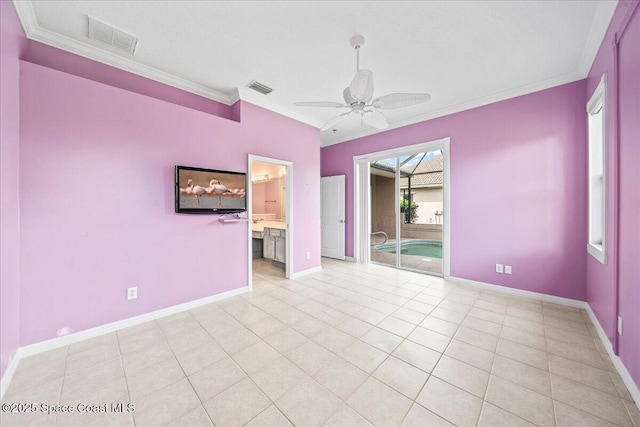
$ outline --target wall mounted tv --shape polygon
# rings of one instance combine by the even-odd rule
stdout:
[[[246,173],[181,166],[176,165],[175,170],[175,212],[189,214],[220,214],[246,212]]]

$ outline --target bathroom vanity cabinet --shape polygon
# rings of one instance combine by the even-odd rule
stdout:
[[[286,230],[284,229],[265,227],[263,235],[263,257],[269,259],[283,263],[286,263]]]

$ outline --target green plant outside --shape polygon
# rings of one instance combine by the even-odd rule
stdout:
[[[418,207],[417,203],[413,202],[412,201],[409,207],[409,201],[406,199],[402,199],[400,202],[400,212],[404,214],[405,218],[405,223],[414,223],[418,218],[417,211]]]

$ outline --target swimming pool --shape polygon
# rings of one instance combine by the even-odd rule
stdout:
[[[434,258],[442,258],[442,242],[438,241],[420,240],[416,240],[412,241],[408,241],[400,242],[401,252],[402,255],[407,255],[422,256]],[[396,243],[388,243],[381,245],[375,246],[375,249],[381,251],[389,253],[396,253]]]

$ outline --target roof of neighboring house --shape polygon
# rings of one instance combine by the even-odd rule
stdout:
[[[443,183],[443,172],[441,171],[439,172],[434,172],[422,174],[414,175],[411,178],[411,187],[414,188],[429,186],[441,186]],[[408,188],[408,178],[405,177],[401,178],[400,188]]]
[[[413,188],[431,186],[441,186],[443,183],[443,157],[441,155],[419,163],[411,175],[411,187]],[[400,188],[408,188],[408,177],[402,177],[400,183]],[[413,168],[415,166],[409,166],[409,168]],[[404,166],[402,170],[406,170]]]
[[[426,173],[435,172],[443,172],[443,158],[442,154],[437,156],[421,162],[416,167],[413,164],[412,166],[406,165],[402,166],[402,169],[410,172],[414,167],[416,168],[412,172],[414,174]]]

